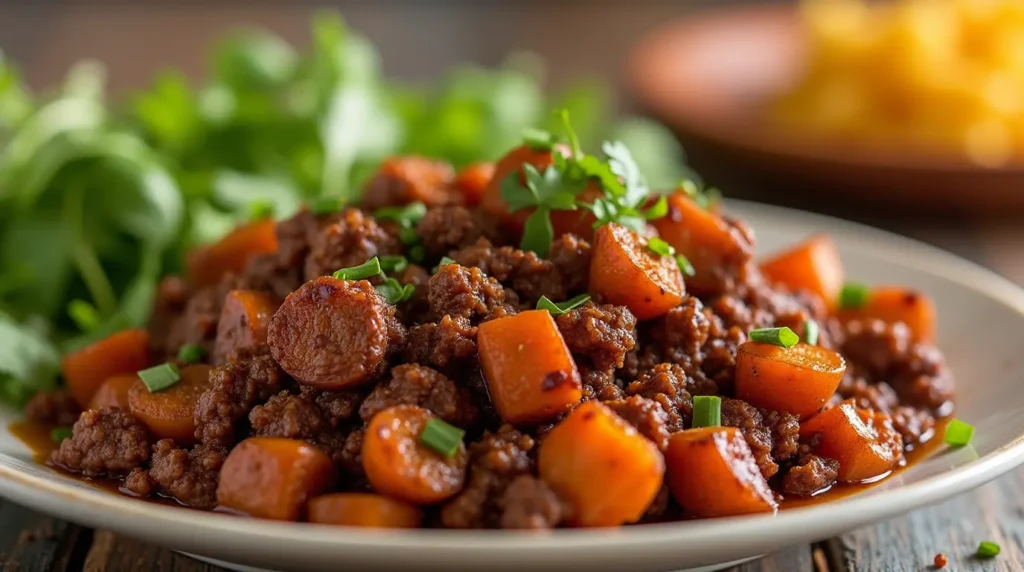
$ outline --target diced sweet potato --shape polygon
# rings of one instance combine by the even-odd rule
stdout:
[[[837,249],[830,235],[818,234],[786,251],[776,254],[761,264],[761,270],[771,281],[783,284],[793,291],[804,290],[819,295],[829,309],[836,307],[845,279],[845,271]]]
[[[72,395],[82,408],[86,408],[94,395],[106,380],[117,375],[134,373],[150,366],[149,347],[149,334],[144,330],[126,330],[114,334],[66,356],[62,359],[61,368],[63,376]]]
[[[665,470],[664,460],[656,445],[638,433],[635,428],[599,402],[591,401],[581,405],[551,430],[542,441],[538,455],[539,475],[550,487],[573,507],[571,521],[574,525],[591,527],[614,526],[638,521],[660,490]]]
[[[666,457],[668,469],[667,483],[673,496],[687,514],[700,517],[722,517],[764,512],[773,512],[778,508],[773,495],[760,471],[742,434],[738,428],[714,426],[692,429],[676,433],[670,437]]]
[[[218,283],[227,273],[240,273],[244,270],[249,259],[256,255],[277,251],[276,224],[272,219],[264,219],[238,227],[217,242],[194,250],[186,256],[187,275],[191,282],[199,287]]]
[[[847,400],[801,423],[800,434],[802,440],[808,440],[817,435],[821,435],[816,454],[839,461],[838,479],[842,482],[864,482],[886,475],[904,461],[902,437],[892,426],[891,418],[883,413],[857,408],[853,400]]]
[[[894,286],[879,286],[871,289],[867,303],[860,308],[841,310],[840,317],[847,320],[855,318],[859,319],[868,318],[879,319],[888,323],[902,322],[906,325],[915,341],[929,344],[934,341],[936,326],[936,312],[934,304],[927,295],[910,289]]]
[[[331,525],[376,528],[419,528],[423,518],[422,511],[416,506],[375,494],[369,493],[336,493],[313,498],[308,505],[308,518],[310,522]]]
[[[130,408],[128,395],[130,390],[140,380],[136,374],[124,374],[110,377],[102,384],[89,403],[88,409],[102,409],[112,407],[120,408],[127,411]]]
[[[497,167],[492,163],[481,162],[468,165],[458,172],[455,182],[456,189],[461,193],[463,203],[468,206],[475,206],[479,205],[494,174]]]
[[[638,320],[648,320],[662,315],[682,303],[686,292],[683,277],[674,257],[659,255],[648,248],[646,238],[623,226],[614,223],[601,226],[595,233],[589,276],[591,292],[607,303],[627,306]]]
[[[209,375],[213,367],[203,364],[195,364],[180,369],[180,380],[172,386],[152,394],[140,379],[129,389],[128,398],[130,412],[146,425],[156,437],[173,439],[178,445],[185,445],[195,442],[194,410],[201,395],[213,385]]]
[[[582,397],[580,376],[574,361],[550,313],[544,310],[532,310],[515,315],[485,322],[479,326],[477,342],[481,365],[492,402],[500,417],[507,423],[520,425],[540,423],[551,419],[571,409]]]
[[[217,502],[222,507],[260,518],[288,521],[300,521],[308,501],[330,489],[335,479],[335,469],[329,457],[318,449],[304,441],[280,438],[263,438],[254,437],[245,440],[232,449],[222,466],[217,491]]]
[[[840,354],[824,348],[801,343],[789,348],[749,341],[740,345],[737,352],[735,382],[736,397],[758,407],[776,411],[784,411],[806,418],[818,413],[834,393],[846,369],[846,362]]]

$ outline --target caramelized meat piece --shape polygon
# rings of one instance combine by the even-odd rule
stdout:
[[[441,519],[444,526],[451,528],[480,528],[497,526],[501,520],[502,508],[498,502],[515,477],[531,473],[533,463],[530,454],[534,446],[534,439],[509,426],[504,426],[495,433],[488,432],[478,441],[469,446],[470,462],[466,484],[463,490],[441,508]]]
[[[597,305],[589,303],[558,316],[556,322],[567,346],[574,355],[585,357],[598,370],[611,371],[624,365],[624,356],[636,346],[636,319],[625,306]]]
[[[85,410],[74,424],[71,437],[64,440],[50,455],[49,464],[89,477],[114,477],[125,476],[135,468],[143,466],[150,459],[150,438],[145,426],[128,413],[120,409]]]
[[[359,265],[376,256],[401,254],[401,244],[393,236],[389,234],[371,217],[357,209],[346,209],[338,220],[322,229],[313,241],[305,263],[305,280],[313,280],[321,276],[328,276],[340,269]]]
[[[415,405],[431,411],[446,421],[456,426],[465,427],[472,425],[478,414],[467,390],[458,388],[449,378],[431,368],[415,364],[396,366],[391,371],[391,378],[388,382],[379,384],[362,404],[359,412],[362,419],[367,423],[380,411],[398,405]]]
[[[236,426],[256,404],[263,403],[281,388],[284,382],[284,374],[269,355],[256,355],[251,358],[216,368],[209,374],[214,386],[200,397],[195,409],[196,438],[202,443],[210,446],[229,447],[236,442]]]
[[[433,313],[438,316],[460,316],[474,320],[479,320],[490,316],[497,317],[515,312],[506,303],[506,291],[496,280],[487,276],[479,269],[462,266],[458,264],[447,264],[439,267],[429,282],[429,301]]]
[[[30,399],[25,408],[26,417],[33,422],[45,425],[56,426],[70,426],[76,422],[82,412],[81,408],[69,392],[59,390],[55,391],[45,391],[38,393]]]

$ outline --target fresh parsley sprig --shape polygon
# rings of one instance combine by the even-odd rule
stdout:
[[[567,173],[553,165],[545,169],[542,174],[534,165],[526,164],[522,169],[525,181],[521,184],[519,172],[513,172],[502,182],[501,195],[511,212],[529,208],[535,208],[525,222],[523,235],[520,246],[523,250],[531,250],[542,256],[546,256],[554,235],[549,213],[555,210],[577,211],[576,195],[583,190],[585,181],[566,177]]]

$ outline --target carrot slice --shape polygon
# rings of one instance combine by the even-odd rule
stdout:
[[[481,162],[468,165],[458,172],[455,182],[455,186],[461,194],[465,205],[470,206],[476,206],[480,204],[488,186],[493,178],[496,168],[494,163]]]
[[[420,437],[428,421],[435,417],[430,411],[416,406],[404,405],[389,408],[377,413],[368,424],[362,447],[362,463],[368,479],[376,491],[391,497],[415,504],[433,504],[449,498],[462,488],[468,457],[464,444],[460,444],[455,453],[449,457],[443,456],[420,442]]]
[[[234,361],[238,351],[267,344],[268,327],[276,307],[270,296],[263,292],[248,290],[232,290],[225,297],[219,320],[215,344],[212,357],[215,364],[222,364]]]
[[[738,347],[736,362],[735,387],[736,397],[761,408],[792,413],[805,419],[820,411],[835,392],[846,369],[845,359],[837,353],[821,347],[801,343],[789,348],[748,341]]]
[[[749,447],[738,428],[717,426],[692,429],[676,433],[670,437],[666,457],[668,469],[667,483],[673,496],[687,513],[701,517],[721,517],[763,512],[774,512],[778,506],[768,485],[758,468]]]
[[[800,434],[802,440],[808,440],[820,434],[816,454],[839,461],[838,479],[843,482],[862,482],[882,476],[893,470],[903,459],[903,445],[901,436],[893,427],[889,416],[879,412],[857,408],[852,398],[801,423]]]
[[[590,268],[590,291],[608,303],[627,306],[638,320],[652,319],[662,315],[682,303],[686,292],[683,277],[674,258],[657,254],[648,248],[646,239],[626,227],[616,224],[608,224],[596,229]]]
[[[238,227],[217,242],[191,251],[186,258],[187,274],[191,282],[199,286],[215,285],[228,273],[240,273],[244,270],[249,259],[255,255],[273,252],[277,250],[276,226],[274,221],[269,218]]]
[[[370,493],[336,493],[313,498],[308,505],[308,520],[313,523],[374,528],[418,528],[422,522],[423,512],[415,506],[379,495]]]
[[[783,284],[793,291],[804,290],[817,294],[825,303],[829,309],[835,309],[845,278],[845,271],[837,249],[830,236],[823,234],[818,234],[791,248],[775,255],[761,264],[761,270],[771,281]]]
[[[101,409],[113,407],[119,408],[125,410],[129,410],[129,391],[139,380],[137,374],[122,374],[107,379],[93,396],[89,403],[88,409]]]
[[[150,366],[149,347],[149,335],[144,329],[121,331],[66,356],[62,359],[61,370],[70,392],[81,407],[85,408],[103,383],[109,378],[116,375],[134,373]]]
[[[335,470],[330,458],[318,449],[304,441],[280,438],[249,438],[237,445],[229,454],[223,464],[217,489],[217,499],[219,506],[260,518],[288,521],[296,521],[301,519],[308,500],[321,494],[330,489],[335,479]]]
[[[902,322],[906,325],[915,341],[929,344],[934,341],[936,326],[936,311],[932,300],[926,295],[910,289],[894,286],[878,286],[871,290],[867,302],[863,307],[854,309],[845,309],[840,312],[840,317],[845,320],[856,318],[874,318],[890,323]]]
[[[482,323],[478,330],[477,342],[481,365],[492,402],[502,420],[511,424],[534,424],[549,420],[571,409],[582,397],[580,376],[574,361],[550,313],[544,310],[533,310]]]
[[[201,395],[214,384],[210,380],[211,366],[204,364],[195,364],[180,369],[180,380],[171,387],[152,394],[140,379],[128,391],[129,408],[132,414],[145,424],[156,437],[173,439],[178,445],[187,445],[196,441],[195,435],[194,410]]]
[[[743,233],[716,213],[705,209],[685,194],[676,192],[668,197],[669,211],[667,216],[654,220],[653,224],[662,239],[674,246],[679,253],[685,255],[694,267],[695,275],[687,279],[687,284],[693,293],[713,293],[719,280],[715,277],[723,272],[734,272],[749,261],[753,253],[753,246]]]
[[[638,433],[635,428],[599,402],[591,401],[581,405],[551,430],[542,441],[538,455],[539,476],[558,494],[573,506],[572,522],[580,527],[615,526],[638,521],[656,496],[662,485],[665,468],[663,456],[653,443]]]

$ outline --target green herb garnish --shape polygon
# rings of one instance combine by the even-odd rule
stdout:
[[[807,345],[817,345],[820,333],[820,328],[817,322],[814,320],[809,319],[804,322],[804,333],[805,331],[804,340]]]
[[[416,201],[403,206],[389,207],[382,208],[373,212],[373,217],[380,221],[392,221],[398,224],[404,229],[414,228],[425,215],[427,211],[426,204]]]
[[[373,257],[362,264],[354,267],[344,268],[337,271],[333,274],[334,278],[340,280],[348,280],[352,281],[370,278],[381,274],[382,270],[380,262],[377,257]]]
[[[333,197],[326,196],[322,197],[318,197],[307,206],[312,213],[320,216],[332,214],[340,212],[344,205],[344,201],[338,197]]]
[[[453,426],[438,418],[431,418],[426,423],[419,437],[420,442],[444,457],[450,457],[456,453],[462,443],[465,431],[457,427]]]
[[[998,555],[1002,551],[999,545],[990,541],[981,541],[977,549],[975,555],[979,558],[992,558]]]
[[[385,282],[379,285],[375,286],[376,291],[382,295],[389,305],[396,305],[412,298],[415,293],[416,289],[414,285],[410,284],[403,285],[396,278],[388,278]]]
[[[248,220],[253,221],[258,221],[273,218],[275,209],[274,204],[267,200],[258,200],[249,204],[248,209]]]
[[[975,430],[974,426],[955,418],[950,420],[946,427],[944,439],[945,443],[953,447],[959,447],[968,445],[973,437]]]
[[[185,344],[179,348],[177,356],[179,361],[186,364],[192,364],[200,362],[207,354],[206,350],[203,346],[196,344]]]
[[[52,429],[50,433],[51,440],[56,443],[61,443],[63,440],[71,437],[73,433],[72,427],[57,427]]]
[[[860,308],[867,304],[870,296],[870,290],[868,286],[860,283],[847,283],[843,285],[840,295],[839,306],[843,309],[855,309]]]
[[[695,276],[695,269],[686,256],[678,253],[675,257],[678,266],[681,272],[686,276],[692,277]]]
[[[556,303],[552,301],[545,296],[541,296],[537,303],[536,308],[546,310],[554,316],[558,316],[566,313],[588,302],[592,298],[587,294],[581,294],[563,302]]]
[[[701,427],[712,427],[721,425],[721,398],[717,396],[706,396],[701,395],[693,397],[693,420],[692,427],[696,428]]]
[[[799,336],[788,327],[771,328],[755,329],[750,331],[748,336],[751,341],[759,343],[764,343],[787,348],[795,346],[800,340]]]
[[[675,255],[675,248],[664,240],[656,237],[648,238],[647,245],[649,250],[661,256],[671,256]]]
[[[67,312],[78,328],[84,332],[90,332],[95,330],[101,323],[102,319],[97,309],[92,304],[80,299],[74,299],[68,305]]]
[[[525,145],[536,151],[550,151],[558,141],[557,137],[548,131],[534,128],[528,128],[523,131],[522,139]]]
[[[457,262],[451,258],[447,256],[443,256],[437,266],[433,268],[432,273],[436,274],[440,267],[450,264],[457,264]]]
[[[383,272],[388,273],[394,273],[401,272],[408,267],[408,261],[405,256],[395,255],[379,256],[379,263]]]
[[[138,371],[137,374],[151,394],[167,389],[180,381],[180,373],[177,367],[171,363],[166,363],[143,370]]]

